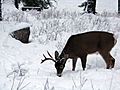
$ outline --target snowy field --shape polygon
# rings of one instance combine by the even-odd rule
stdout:
[[[117,10],[117,0],[97,0],[97,9],[98,15],[86,14],[80,14],[84,11],[76,6],[84,0],[59,0],[56,9],[54,8],[41,12],[33,11],[23,12],[19,10],[14,9],[13,3],[8,3],[3,4],[3,16],[4,20],[0,24],[0,90],[120,90],[120,52],[120,17],[116,14]],[[76,68],[76,71],[72,71],[72,63],[70,59],[67,61],[65,69],[64,69],[62,77],[56,77],[56,71],[54,66],[54,62],[50,61],[47,61],[40,65],[42,59],[44,59],[43,54],[45,54],[48,58],[47,51],[48,51],[54,56],[55,49],[61,52],[64,47],[66,42],[71,35],[78,33],[88,32],[86,31],[105,31],[113,33],[117,36],[117,43],[111,52],[112,55],[116,60],[114,69],[105,69],[106,65],[102,57],[98,54],[94,54],[88,55],[87,60],[87,67],[85,71],[82,70],[80,58],[78,60]],[[31,32],[30,39],[31,43],[27,44],[24,44],[19,41],[12,38],[9,34],[15,30],[27,26],[31,26]]]

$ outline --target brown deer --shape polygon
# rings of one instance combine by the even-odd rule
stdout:
[[[112,33],[105,32],[101,31],[90,31],[92,32],[88,32],[80,34],[72,35],[68,40],[61,54],[59,56],[59,54],[56,50],[55,53],[55,58],[54,60],[52,56],[51,56],[49,52],[48,51],[48,56],[49,54],[50,58],[48,58],[47,59],[44,54],[42,55],[46,58],[40,62],[42,63],[47,60],[51,60],[55,62],[55,67],[57,71],[57,76],[61,77],[63,69],[64,69],[65,65],[66,62],[68,58],[74,59],[72,61],[73,68],[71,69],[74,71],[76,66],[77,58],[81,58],[81,61],[83,70],[85,70],[86,66],[86,61],[87,55],[95,52],[99,52],[101,56],[102,56],[106,63],[107,69],[112,68],[114,67],[115,59],[111,56],[110,52],[113,47],[116,43],[117,42]]]

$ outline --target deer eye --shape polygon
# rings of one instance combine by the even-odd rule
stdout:
[[[60,67],[62,70],[63,66],[63,65],[61,65]]]

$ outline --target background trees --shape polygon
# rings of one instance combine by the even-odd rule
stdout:
[[[87,0],[80,5],[77,7],[84,7],[84,12],[86,9],[87,13],[91,13],[95,14],[96,12],[96,0]]]
[[[25,6],[40,7],[43,9],[47,9],[49,5],[50,6],[51,5],[50,0],[21,0],[23,1]]]
[[[18,7],[18,3],[20,3],[20,1],[24,3],[23,4],[24,6],[33,7],[40,7],[42,9],[47,9],[52,6],[52,1],[57,2],[54,0],[15,0],[15,4],[16,8],[20,8]]]
[[[96,12],[96,0],[88,0],[87,3],[88,4],[87,11],[88,13],[92,13],[95,14]]]

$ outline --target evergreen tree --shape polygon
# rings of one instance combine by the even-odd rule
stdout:
[[[80,5],[77,6],[80,7],[84,7],[84,11],[87,10],[87,13],[91,13],[95,14],[96,12],[96,0],[87,0]]]
[[[87,11],[88,13],[92,13],[95,14],[96,12],[96,0],[88,0],[87,3],[88,7],[87,5]]]
[[[24,4],[24,6],[39,7],[41,7],[41,9],[47,9],[51,6],[51,2],[50,1],[52,0],[22,0],[22,1]],[[55,0],[53,1],[57,2]]]

